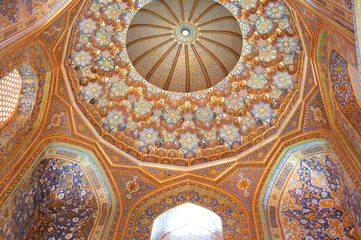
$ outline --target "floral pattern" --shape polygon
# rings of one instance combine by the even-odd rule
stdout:
[[[300,50],[299,44],[297,42],[299,41],[293,37],[284,36],[284,37],[278,40],[277,46],[280,52],[284,52],[288,54],[292,52]]]
[[[269,31],[273,29],[273,25],[271,20],[267,18],[259,18],[256,22],[255,24],[258,32],[261,34],[265,34],[271,32]]]
[[[92,34],[93,32],[96,28],[96,23],[91,19],[84,19],[80,22],[79,26],[79,30],[86,34]]]
[[[293,76],[289,74],[286,72],[278,72],[273,78],[273,84],[277,86],[277,87],[281,89],[285,88],[288,89],[293,85],[294,81]]]
[[[329,144],[323,141],[313,141],[293,148],[286,153],[272,178],[271,183],[267,190],[264,205],[267,212],[269,228],[269,235],[270,239],[280,239],[282,235],[286,239],[305,240],[309,238],[318,239],[358,239],[357,233],[351,223],[348,213],[344,209],[341,197],[340,176],[337,165],[335,163],[338,159]]]
[[[266,104],[262,102],[258,103],[260,104],[256,104],[252,111],[253,114],[255,118],[257,118],[263,120],[269,119],[272,115],[274,111],[270,106],[269,104]]]
[[[287,11],[286,7],[285,7],[284,3],[277,1],[279,2],[271,2],[266,8],[265,6],[266,14],[273,19],[276,18],[281,18]]]
[[[78,65],[85,66],[90,64],[91,63],[91,59],[92,59],[89,52],[83,51],[83,50],[77,53],[75,53],[75,58],[74,56],[75,64]]]
[[[111,39],[112,33],[105,30],[99,30],[98,32],[97,30],[95,37],[95,41],[99,43],[99,44],[104,46],[109,44],[111,43]]]
[[[158,136],[158,132],[154,131],[154,129],[152,128],[144,128],[142,132],[140,134],[140,139],[145,143],[150,145],[154,145],[154,143],[158,140],[159,140]]]
[[[264,46],[259,49],[259,59],[262,61],[269,62],[276,59],[277,55],[277,51],[275,47],[273,45],[269,44]]]
[[[247,86],[248,86],[253,89],[262,89],[267,83],[267,81],[264,75],[262,74],[252,74],[250,78],[247,81]]]
[[[232,94],[231,96],[225,99],[225,103],[227,107],[227,108],[235,110],[239,110],[241,108],[245,106],[244,101],[244,99],[240,97],[236,94]]]
[[[181,110],[177,109],[175,109],[167,108],[164,113],[164,120],[165,118],[166,122],[171,123],[177,123],[181,118],[182,117]]]
[[[104,123],[110,126],[112,128],[110,129],[115,129],[118,125],[123,123],[125,119],[125,117],[122,112],[115,109],[111,111],[110,111],[104,121]]]
[[[150,1],[141,1],[134,4],[105,0],[91,2],[81,15],[74,29],[74,39],[68,48],[70,60],[65,64],[68,76],[77,76],[73,79],[69,79],[80,94],[77,100],[77,105],[84,105],[86,114],[90,111],[98,124],[104,128],[106,137],[114,137],[117,145],[126,151],[136,151],[137,159],[146,161],[154,156],[181,166],[197,163],[193,158],[200,158],[212,161],[223,152],[235,151],[253,140],[254,136],[262,140],[268,136],[269,129],[281,126],[280,121],[285,121],[283,115],[288,114],[295,101],[290,101],[299,90],[300,84],[296,84],[302,73],[301,71],[290,71],[290,69],[297,69],[304,59],[299,57],[301,47],[295,23],[286,5],[280,1],[267,1],[262,3],[258,0],[220,1],[234,16],[241,28],[242,42],[241,58],[229,74],[220,82],[211,88],[197,92],[179,93],[163,90],[148,82],[136,71],[129,58],[126,44],[128,28],[136,12]],[[153,129],[158,139],[147,145],[140,136],[144,129]],[[117,125],[110,124],[113,109],[122,112],[125,118]],[[228,137],[220,134],[233,125],[235,136]],[[185,136],[194,138],[193,144],[186,143]],[[83,51],[89,53],[90,58],[81,55]],[[278,34],[277,28],[284,30],[282,35]],[[268,69],[276,69],[274,73],[269,73]],[[285,66],[285,70],[276,66]],[[86,30],[85,25],[91,28]]]
[[[84,86],[83,90],[87,98],[88,99],[92,99],[99,98],[102,94],[102,88],[99,84],[95,82],[96,83],[89,83],[85,88]]]
[[[204,107],[206,108],[201,108],[197,109],[196,113],[195,114],[195,118],[201,121],[202,122],[208,122],[212,120],[213,118],[213,112],[210,107]]]
[[[138,112],[143,115],[151,111],[152,105],[153,104],[149,102],[144,99],[145,98],[141,98],[135,103],[134,104],[134,111]]]
[[[117,4],[111,4],[113,5],[108,5],[106,10],[105,13],[108,18],[115,21],[118,20],[121,13],[121,11]]]
[[[224,125],[219,131],[220,133],[220,137],[221,137],[227,142],[235,142],[239,136],[238,129],[232,124],[228,125]]]
[[[182,134],[180,139],[179,141],[182,145],[182,147],[186,149],[190,149],[190,150],[198,147],[198,142],[200,141],[196,136],[196,134],[186,133],[187,134]]]

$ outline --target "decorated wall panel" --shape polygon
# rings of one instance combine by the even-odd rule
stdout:
[[[265,190],[262,209],[266,218],[268,236],[272,239],[306,239],[310,237],[317,239],[359,239],[360,234],[359,229],[359,222],[355,221],[354,216],[357,210],[348,211],[349,207],[345,207],[346,201],[349,205],[355,205],[360,193],[356,191],[345,191],[345,181],[341,175],[349,176],[344,169],[339,168],[340,163],[338,158],[330,145],[327,142],[323,141],[313,141],[296,146],[285,152],[275,167],[273,174],[269,178],[268,186]],[[347,176],[348,181],[353,182]]]
[[[106,184],[97,167],[90,156],[82,152],[66,147],[54,145],[46,148],[38,160],[23,178],[16,189],[0,209],[0,235],[2,239],[86,239],[90,238],[95,239],[100,239],[107,234],[105,230],[109,224],[109,220],[112,214],[112,206],[111,193]]]

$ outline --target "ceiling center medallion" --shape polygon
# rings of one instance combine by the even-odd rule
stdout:
[[[174,39],[178,41],[180,43],[191,43],[195,41],[197,39],[199,31],[198,30],[197,26],[192,23],[188,22],[180,22],[174,27],[173,34]]]
[[[211,0],[185,0],[181,1],[161,0],[153,0],[138,11],[132,20],[127,33],[127,51],[130,59],[136,70],[149,82],[165,90],[180,92],[194,92],[212,87],[224,79],[235,66],[239,60],[242,48],[242,36],[240,26],[232,14],[222,5]]]

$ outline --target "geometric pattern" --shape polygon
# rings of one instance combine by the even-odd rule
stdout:
[[[221,4],[216,3],[212,0],[204,0],[200,2],[192,0],[175,1],[161,0],[153,0],[136,12],[127,31],[126,44],[126,49],[130,59],[136,70],[145,80],[162,89],[175,92],[194,92],[209,88],[215,85],[225,78],[238,62],[242,49],[242,36],[238,22],[226,8]]]
[[[237,20],[243,40],[241,57],[232,71],[217,84],[205,90],[187,93],[164,90],[150,83],[132,66],[137,63],[137,69],[144,67],[149,63],[166,76],[173,76],[161,62],[138,63],[138,58],[131,63],[128,54],[142,57],[151,52],[155,55],[154,59],[164,60],[161,56],[174,59],[178,49],[166,41],[151,48],[151,39],[157,38],[161,41],[163,35],[154,34],[160,29],[167,29],[169,24],[177,19],[182,19],[181,11],[176,7],[169,7],[171,3],[160,2],[159,14],[144,7],[149,1],[141,1],[134,4],[118,1],[90,2],[76,21],[67,53],[65,67],[72,87],[77,92],[76,101],[84,114],[90,117],[99,134],[113,141],[118,146],[139,160],[149,162],[162,162],[166,159],[171,165],[188,166],[219,158],[224,154],[233,154],[247,144],[252,144],[256,136],[262,140],[269,136],[268,132],[274,132],[281,124],[294,102],[289,100],[296,96],[300,85],[302,60],[301,53],[302,47],[291,12],[283,2],[279,1],[262,4],[257,0],[235,2],[228,0],[211,5],[201,14],[193,5],[194,24],[201,26],[213,23],[211,9],[220,4],[232,14],[231,18]],[[223,44],[221,38],[204,40],[205,32],[200,35],[204,48],[197,46],[192,51],[200,56],[204,54],[214,60],[216,55],[221,62],[228,63],[227,57],[221,58],[216,49],[220,48],[224,51],[232,54],[232,49]],[[148,23],[129,23],[136,19],[134,15],[151,16]],[[170,52],[160,53],[157,49],[167,42]],[[126,40],[127,30],[132,33],[131,39]],[[136,43],[137,47],[127,52]],[[142,53],[136,53],[138,46]],[[225,32],[222,26],[219,31]],[[152,22],[155,18],[159,23]],[[148,32],[147,36],[139,37]],[[195,62],[199,62],[194,55]],[[166,77],[160,80],[165,82]],[[231,135],[225,133],[232,131]],[[117,117],[113,122],[112,117]],[[150,71],[147,75],[154,73]]]

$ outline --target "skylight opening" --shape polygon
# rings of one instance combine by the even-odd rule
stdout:
[[[22,81],[21,77],[17,69],[15,69],[15,70],[11,72],[6,76],[1,79],[0,80],[0,128],[2,128],[11,118],[11,117],[15,115],[17,107],[18,107],[19,103]]]
[[[188,240],[195,239],[207,239],[222,240],[222,223],[221,219],[218,215],[211,211],[202,207],[190,203],[186,203],[177,207],[176,207],[165,212],[156,218],[153,224],[151,240],[157,240],[188,239]]]

